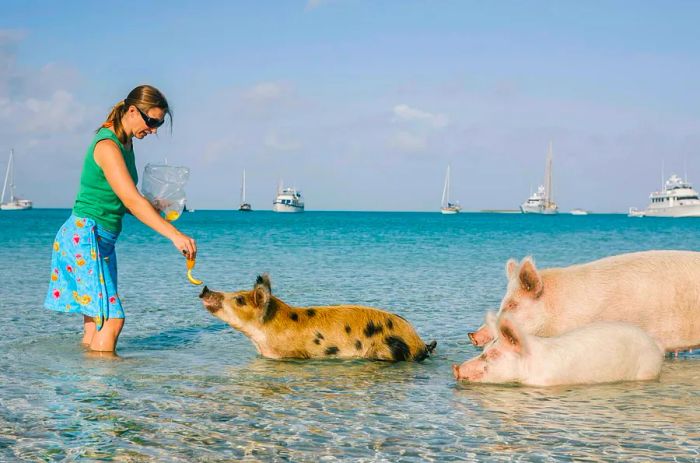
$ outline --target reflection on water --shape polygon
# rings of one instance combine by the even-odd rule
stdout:
[[[623,383],[581,387],[536,388],[455,384],[450,367],[476,354],[465,333],[480,324],[485,310],[496,306],[505,287],[503,264],[508,257],[534,254],[544,266],[630,249],[631,243],[653,242],[664,248],[681,241],[700,248],[700,238],[688,222],[669,221],[670,232],[659,235],[648,229],[650,222],[595,218],[553,219],[543,228],[532,218],[465,216],[450,222],[428,215],[313,215],[293,219],[261,214],[236,219],[199,211],[180,220],[203,220],[189,225],[202,244],[198,264],[202,276],[215,287],[231,290],[250,287],[257,272],[271,271],[276,294],[293,304],[361,302],[393,310],[410,320],[425,340],[438,340],[436,355],[421,364],[359,361],[277,361],[260,358],[248,339],[203,311],[195,289],[185,283],[182,263],[167,244],[127,234],[120,250],[120,278],[128,317],[116,359],[88,356],[80,345],[80,318],[42,311],[49,252],[42,253],[64,215],[35,211],[28,216],[43,235],[12,241],[12,226],[0,214],[0,260],[5,261],[20,252],[26,257],[18,267],[0,266],[0,281],[23,281],[18,287],[0,289],[0,461],[304,461],[431,462],[460,461],[694,461],[700,459],[700,353],[666,359],[659,382]],[[523,232],[535,237],[530,248],[522,249]],[[294,232],[296,251],[280,245]]]
[[[252,354],[238,360],[225,356],[227,347],[220,344],[221,331],[202,328],[199,344],[176,346],[155,355],[153,351],[127,352],[118,359],[89,359],[70,336],[43,338],[4,349],[2,374],[3,396],[0,402],[0,455],[5,459],[115,458],[128,461],[258,460],[311,461],[316,454],[328,460],[387,461],[449,461],[529,459],[640,460],[676,459],[689,461],[700,456],[699,401],[700,360],[696,357],[666,361],[660,382],[651,382],[544,388],[455,384],[450,377],[449,359],[437,357],[421,364],[356,361],[273,361]],[[20,356],[31,368],[9,364],[5,359]],[[209,356],[213,348],[223,350]]]

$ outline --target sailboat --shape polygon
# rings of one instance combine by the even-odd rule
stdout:
[[[11,148],[1,197],[0,195],[0,210],[27,210],[32,208],[32,201],[27,199],[22,199],[15,196],[14,171],[14,152]],[[5,195],[9,185],[10,198],[9,202],[5,202]]]
[[[550,215],[558,213],[558,205],[553,201],[552,186],[552,144],[550,141],[549,145],[545,169],[545,180],[544,185],[539,185],[537,192],[533,193],[520,207],[522,213],[531,214],[541,214]]]
[[[450,201],[450,165],[448,165],[445,180],[442,197],[441,206],[440,210],[442,214],[455,214],[459,213],[462,209],[458,201],[454,202],[454,203]]]
[[[239,211],[246,212],[252,211],[252,208],[250,204],[246,202],[246,183],[245,168],[242,175],[242,181],[240,197],[240,204]]]

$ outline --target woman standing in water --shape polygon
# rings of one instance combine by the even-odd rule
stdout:
[[[117,290],[117,264],[115,244],[122,227],[122,218],[128,211],[145,224],[171,241],[176,248],[190,260],[196,257],[196,241],[179,231],[170,223],[163,219],[159,213],[136,188],[138,179],[133,148],[133,138],[142,139],[151,134],[155,134],[168,114],[172,118],[167,100],[159,90],[149,85],[142,85],[133,89],[124,100],[115,105],[97,132],[86,154],[83,166],[78,194],[71,215],[58,231],[53,246],[50,284],[44,307],[56,311],[82,314],[84,325],[83,344],[93,351],[114,352],[118,338],[124,324],[125,316]]]

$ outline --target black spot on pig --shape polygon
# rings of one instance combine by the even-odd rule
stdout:
[[[314,309],[307,309],[306,312],[308,317],[310,318],[315,316],[316,312]]]
[[[370,320],[367,324],[363,332],[366,337],[371,337],[383,331],[383,327],[380,323],[376,324],[372,321]]]
[[[345,331],[348,335],[349,334],[351,333],[351,327],[349,325],[345,325]]]
[[[299,319],[298,314],[294,312],[291,312],[289,315],[290,319],[295,322],[297,322]]]
[[[319,332],[316,332],[315,335],[315,337],[322,340],[323,338],[324,340],[324,336]]]
[[[362,348],[362,344],[360,340],[356,340],[355,345],[356,350],[361,350]]]
[[[313,341],[316,345],[320,345],[321,341],[319,338],[314,339]]]
[[[331,355],[335,355],[339,352],[339,348],[335,346],[331,346],[325,349],[325,355],[329,356]]]
[[[385,342],[391,351],[393,359],[396,361],[403,361],[407,360],[410,356],[410,349],[406,343],[401,337],[397,336],[388,336],[385,340]]]
[[[390,330],[394,329],[393,328],[393,321],[391,319],[387,319],[386,324],[387,328]]]

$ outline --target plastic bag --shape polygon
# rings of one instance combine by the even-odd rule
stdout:
[[[161,165],[147,164],[144,169],[142,180],[142,193],[149,201],[161,214],[167,221],[173,221],[180,217],[185,206],[186,198],[184,187],[189,177],[189,169],[181,166]]]

